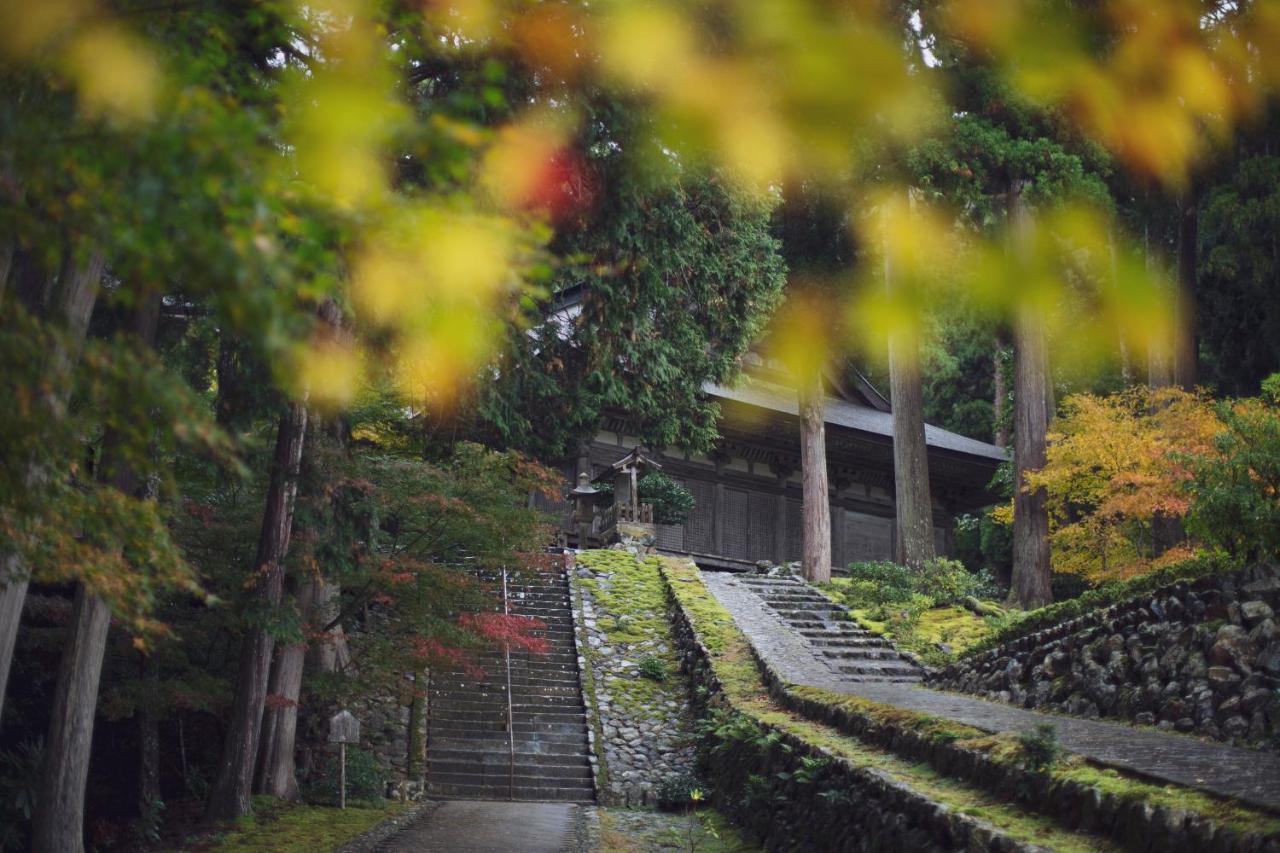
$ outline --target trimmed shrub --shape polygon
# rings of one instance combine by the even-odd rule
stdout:
[[[385,791],[389,773],[375,754],[359,748],[348,747],[346,755],[346,766],[347,800],[382,800]],[[336,751],[326,757],[323,772],[318,780],[310,787],[308,799],[319,804],[337,805],[339,801],[338,789],[340,772],[339,757]]]

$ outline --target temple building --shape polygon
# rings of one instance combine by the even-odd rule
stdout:
[[[721,404],[720,441],[709,455],[693,454],[673,448],[646,448],[646,454],[660,464],[663,473],[684,484],[692,493],[696,504],[685,525],[657,525],[657,548],[662,551],[692,555],[703,566],[741,569],[761,560],[781,562],[801,559],[801,480],[798,406],[794,390],[770,380],[777,377],[758,369],[731,387],[708,385],[704,390]],[[837,569],[855,561],[892,559],[895,541],[892,420],[889,403],[860,376],[852,388],[829,381],[825,408],[833,564]],[[927,424],[926,437],[936,542],[940,555],[953,553],[952,524],[957,514],[991,504],[995,499],[987,487],[1007,451]],[[590,480],[607,471],[642,443],[628,432],[626,415],[608,416],[594,439],[581,445],[577,459],[562,462],[570,489],[584,472]],[[575,540],[568,503],[545,507],[564,514],[567,538]]]

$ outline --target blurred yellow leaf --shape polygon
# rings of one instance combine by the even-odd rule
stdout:
[[[143,43],[111,25],[96,25],[76,35],[66,47],[64,64],[76,83],[82,109],[89,115],[128,121],[138,121],[150,118],[153,113],[161,82],[161,75],[152,57]]]

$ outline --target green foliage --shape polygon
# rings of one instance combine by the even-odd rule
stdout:
[[[692,492],[681,483],[659,471],[649,471],[638,481],[638,492],[640,500],[653,506],[655,523],[678,525],[685,523],[694,507],[694,498]]]
[[[995,577],[1009,578],[1012,570],[1012,526],[995,521],[987,511],[975,513],[967,513],[957,516],[955,523],[955,546],[957,559],[966,566],[977,567]],[[1003,598],[999,591],[994,591],[993,598]]]
[[[375,754],[360,748],[348,746],[346,752],[346,768],[347,800],[382,802],[389,776],[386,768]],[[338,805],[339,799],[340,761],[335,750],[325,758],[323,771],[318,780],[308,790],[308,800],[317,804]]]
[[[1035,772],[1043,772],[1051,770],[1061,757],[1062,751],[1058,741],[1056,727],[1049,723],[1040,723],[1032,729],[1020,733],[1018,739],[1020,759],[1023,766]]]
[[[1280,253],[1274,243],[1258,237],[1280,232],[1280,156],[1269,154],[1245,157],[1202,201],[1199,222],[1199,237],[1202,250],[1197,287],[1197,329],[1209,357],[1207,372],[1224,394],[1253,395],[1260,381],[1280,367],[1280,293],[1275,284],[1280,275]]]
[[[649,470],[640,479],[637,484],[638,496],[642,502],[653,505],[655,523],[662,524],[682,524],[686,522],[694,507],[694,498],[691,491],[681,483],[659,471]],[[598,492],[604,495],[613,496],[613,483],[606,482],[598,485]]]
[[[681,773],[664,777],[655,789],[655,798],[658,809],[666,811],[686,811],[695,805],[692,795],[694,791],[701,791],[704,787],[695,775],[687,772]]]
[[[1280,406],[1280,373],[1273,373],[1262,381],[1260,397],[1267,404],[1273,406]]]
[[[601,127],[597,162],[606,192],[595,217],[577,227],[563,229],[554,246],[567,261],[558,271],[551,289],[579,299],[580,311],[552,313],[540,326],[511,333],[498,381],[487,384],[479,402],[480,415],[507,445],[523,448],[543,458],[563,457],[576,440],[594,433],[602,413],[609,408],[625,411],[632,420],[634,433],[650,445],[705,449],[717,436],[718,406],[701,392],[704,382],[725,383],[737,374],[742,357],[780,300],[785,270],[768,227],[770,201],[742,195],[717,178],[672,168],[642,176],[619,154],[614,136],[626,133],[628,120],[610,112]]]
[[[1280,555],[1280,405],[1252,400],[1217,406],[1218,416],[1227,428],[1215,438],[1215,456],[1193,457],[1189,462],[1194,477],[1189,485],[1192,500],[1186,521],[1187,531],[1200,540],[1244,560],[1275,559]],[[1280,388],[1280,373],[1269,378],[1264,390],[1269,394]]]
[[[840,584],[841,593],[851,607],[880,607],[890,604],[901,605],[918,610],[954,603],[967,597],[987,593],[983,578],[970,572],[958,561],[938,557],[915,569],[885,560],[849,564],[847,583]]]
[[[669,676],[669,672],[666,661],[656,656],[650,655],[641,659],[638,666],[638,671],[641,676],[657,682],[665,682]]]
[[[238,821],[234,829],[200,842],[199,849],[219,853],[315,853],[319,851],[338,850],[385,819],[403,811],[407,806],[395,803],[348,802],[348,809],[342,810],[329,806],[292,803],[264,796],[254,798],[254,815]]]

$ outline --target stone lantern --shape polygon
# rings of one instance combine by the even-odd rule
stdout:
[[[591,485],[590,478],[587,473],[579,473],[576,487],[569,493],[573,503],[573,521],[578,537],[578,548],[587,548],[595,512],[595,501],[598,490]]]

